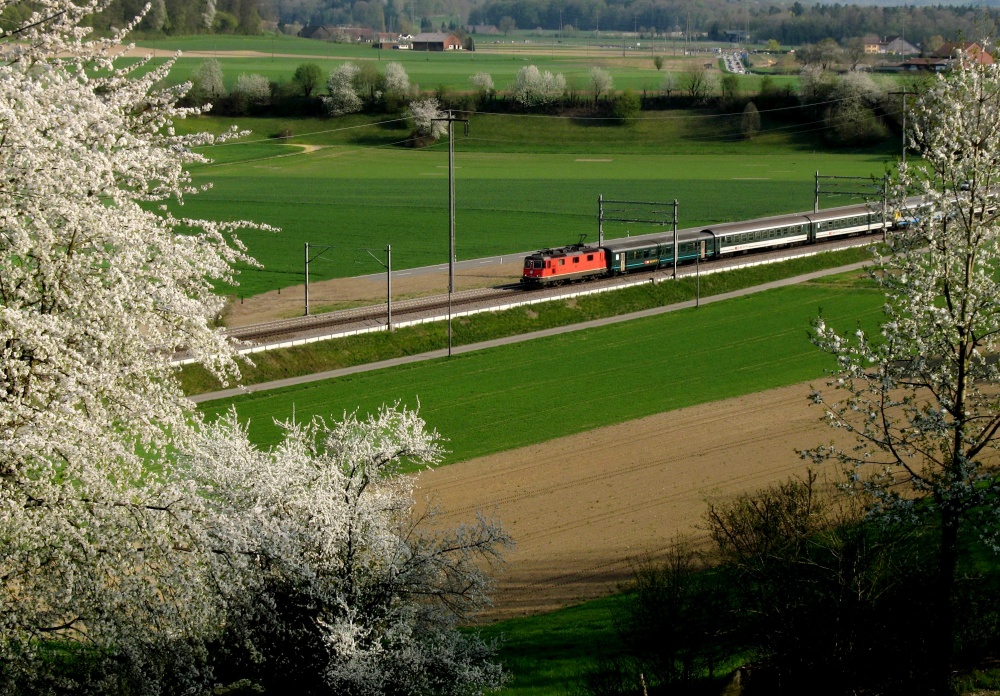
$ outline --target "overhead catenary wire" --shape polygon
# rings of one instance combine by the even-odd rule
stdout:
[[[309,132],[248,140],[231,138],[193,148],[197,150],[212,148],[268,143],[295,138],[305,138],[367,128],[374,128],[410,120],[402,117]],[[583,121],[616,121],[613,117],[547,114],[526,114],[480,111],[471,110],[459,112],[471,116]],[[674,114],[658,116],[638,116],[628,120],[635,121],[701,120],[739,117],[743,112],[726,112],[717,114]],[[805,109],[811,109],[838,104],[850,100],[844,98],[808,104],[759,110],[761,115],[773,113]],[[375,145],[360,145],[351,143],[352,147],[364,149],[382,149],[399,145],[409,139],[405,138],[394,142]],[[805,125],[823,123],[823,121],[812,121],[805,124],[795,124],[761,130],[761,134],[790,129]],[[689,137],[685,140],[718,141],[719,135],[709,137]],[[520,141],[467,138],[469,140],[501,143],[506,142],[515,143]],[[805,133],[827,129],[822,128],[788,132],[797,133]],[[890,116],[895,116],[898,112],[885,112]],[[423,149],[433,149],[436,144]]]

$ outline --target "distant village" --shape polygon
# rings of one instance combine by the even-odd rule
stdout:
[[[445,32],[425,32],[414,35],[389,32],[379,32],[368,28],[324,25],[304,26],[298,33],[299,37],[343,43],[369,43],[374,49],[429,51],[474,50],[473,35],[497,35],[501,33],[497,27],[490,25],[469,26],[461,35]]]
[[[883,65],[882,69],[896,69],[904,71],[925,71],[940,72],[952,66],[957,56],[961,55],[964,61],[986,65],[994,64],[994,57],[975,42],[945,43],[930,51],[924,52],[900,36],[892,36],[880,39],[876,37],[865,37],[864,42],[864,54],[871,56],[883,56],[904,58],[897,64],[890,62]]]

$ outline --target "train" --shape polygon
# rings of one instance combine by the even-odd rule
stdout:
[[[881,232],[897,223],[898,216],[888,216],[865,205],[856,205],[809,213],[784,215],[680,231],[677,235],[677,264],[683,264],[701,260],[715,260],[742,254],[812,243],[837,238]],[[524,287],[540,287],[674,266],[674,236],[672,232],[606,241],[602,244],[591,246],[581,242],[564,247],[541,250],[527,256],[524,260],[521,282]]]

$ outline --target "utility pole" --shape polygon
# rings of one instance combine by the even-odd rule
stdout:
[[[332,246],[310,245],[307,241],[305,244],[305,268],[304,272],[305,280],[304,288],[305,310],[304,316],[310,316],[309,278],[309,263],[314,260],[329,250],[333,248]],[[315,256],[310,258],[310,246],[320,249],[319,253]]]
[[[677,269],[679,252],[678,237],[678,200],[674,198],[673,205],[673,218],[672,222],[673,234],[673,279],[677,281]]]
[[[603,247],[604,241],[604,237],[603,222],[604,218],[603,209],[603,194],[599,194],[598,201],[599,214],[598,216],[599,230],[599,234],[598,245]]]
[[[371,249],[362,249],[366,252],[387,270],[387,331],[392,332],[393,330],[391,308],[391,244],[387,244],[386,251],[386,262],[384,263],[373,253]]]
[[[905,90],[888,92],[889,95],[901,95],[902,131],[902,146],[901,161],[905,166],[906,160],[906,96],[913,93],[908,92]]]
[[[449,153],[448,165],[449,199],[449,274],[448,297],[448,357],[452,356],[452,296],[454,292],[455,240],[455,203],[454,180],[454,122],[461,122],[465,124],[466,135],[468,132],[468,119],[454,118],[450,109],[446,118],[431,119],[435,121],[445,121],[448,125]]]

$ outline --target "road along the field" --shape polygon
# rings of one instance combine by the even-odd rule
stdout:
[[[803,474],[809,467],[795,451],[829,443],[839,434],[824,423],[822,409],[809,403],[810,386],[823,387],[823,380],[674,411],[420,473],[417,495],[420,506],[430,497],[445,511],[439,521],[450,526],[473,519],[477,510],[500,519],[518,543],[500,575],[493,609],[481,618],[495,620],[543,612],[613,593],[629,577],[634,563],[648,556],[656,557],[681,535],[698,543],[707,540],[704,517],[708,501],[718,502]],[[831,464],[830,479],[838,480],[838,473]]]

